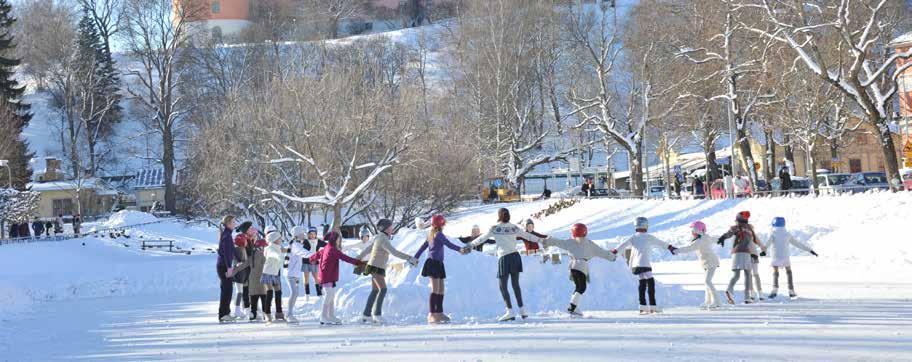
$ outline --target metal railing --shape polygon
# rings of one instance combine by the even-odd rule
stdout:
[[[0,246],[14,244],[21,244],[43,242],[57,242],[80,238],[85,236],[101,234],[117,231],[122,231],[148,225],[163,223],[164,222],[177,220],[174,218],[167,218],[154,221],[111,228],[98,229],[83,233],[77,234],[46,236],[35,236],[14,238],[0,239]]]

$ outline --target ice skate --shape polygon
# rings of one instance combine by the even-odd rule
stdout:
[[[284,322],[286,321],[286,317],[284,313],[280,312],[279,312],[275,314],[275,321],[280,322]]]
[[[649,314],[661,314],[662,312],[663,311],[655,306],[649,306],[648,308]]]
[[[649,314],[649,310],[647,306],[641,305],[639,308],[639,314],[642,315],[647,315]]]
[[[290,314],[287,317],[287,323],[291,324],[295,324],[299,323],[299,321],[294,315]]]
[[[267,313],[266,312],[265,317],[267,323],[271,323],[274,322],[274,318],[272,314],[271,313]]]
[[[444,313],[438,313],[438,317],[441,321],[443,323],[449,323],[451,320],[451,318],[447,315]]]
[[[371,322],[374,325],[382,325],[386,324],[386,323],[385,319],[381,316],[377,315],[372,317]]]
[[[506,308],[506,313],[497,320],[500,322],[515,321],[515,315],[512,309],[508,308],[507,310]]]
[[[769,293],[768,299],[773,299],[777,298],[778,294],[778,289],[774,288],[770,294]]]
[[[520,307],[520,315],[523,320],[527,319],[528,318],[528,314],[525,310],[524,307]]]
[[[240,320],[246,318],[246,315],[243,309],[239,308],[235,308],[233,316],[234,319]]]
[[[734,305],[735,303],[734,297],[731,291],[726,291],[725,294],[727,300],[729,304]]]
[[[360,319],[359,319],[362,324],[369,324],[373,323],[373,319],[369,316],[361,316]]]
[[[228,323],[232,323],[236,321],[236,319],[230,315],[224,315],[226,316],[222,316],[219,320],[219,323],[222,324]]]
[[[793,290],[789,290],[789,297],[793,299],[797,298],[798,296],[796,292],[792,289]]]
[[[574,308],[571,306],[566,310],[568,314],[572,317],[582,317],[582,314],[578,309]]]

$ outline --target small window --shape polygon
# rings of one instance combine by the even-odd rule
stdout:
[[[213,0],[211,4],[211,12],[212,14],[216,14],[220,13],[221,8],[220,7],[220,1],[216,0]]]

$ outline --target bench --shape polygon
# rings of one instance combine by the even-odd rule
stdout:
[[[174,246],[174,240],[143,240],[141,244],[141,249],[143,250],[157,248],[168,248],[168,252],[173,252]]]

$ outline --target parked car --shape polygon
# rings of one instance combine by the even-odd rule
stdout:
[[[789,194],[796,195],[809,195],[812,184],[810,179],[805,177],[796,176],[792,176],[791,179],[792,184],[792,188],[789,190]]]
[[[912,191],[912,169],[903,169],[900,173],[903,181],[903,185],[905,190],[908,191]]]
[[[651,198],[658,199],[665,198],[667,194],[664,186],[650,186],[648,190],[648,197]]]
[[[828,194],[833,195],[842,193],[844,184],[850,179],[852,175],[847,173],[836,173],[832,174],[828,174],[818,175],[817,180],[820,194]]]
[[[884,190],[890,190],[889,180],[884,172],[863,172],[852,174],[848,181],[843,185],[843,189],[852,193],[857,193],[875,189]]]

